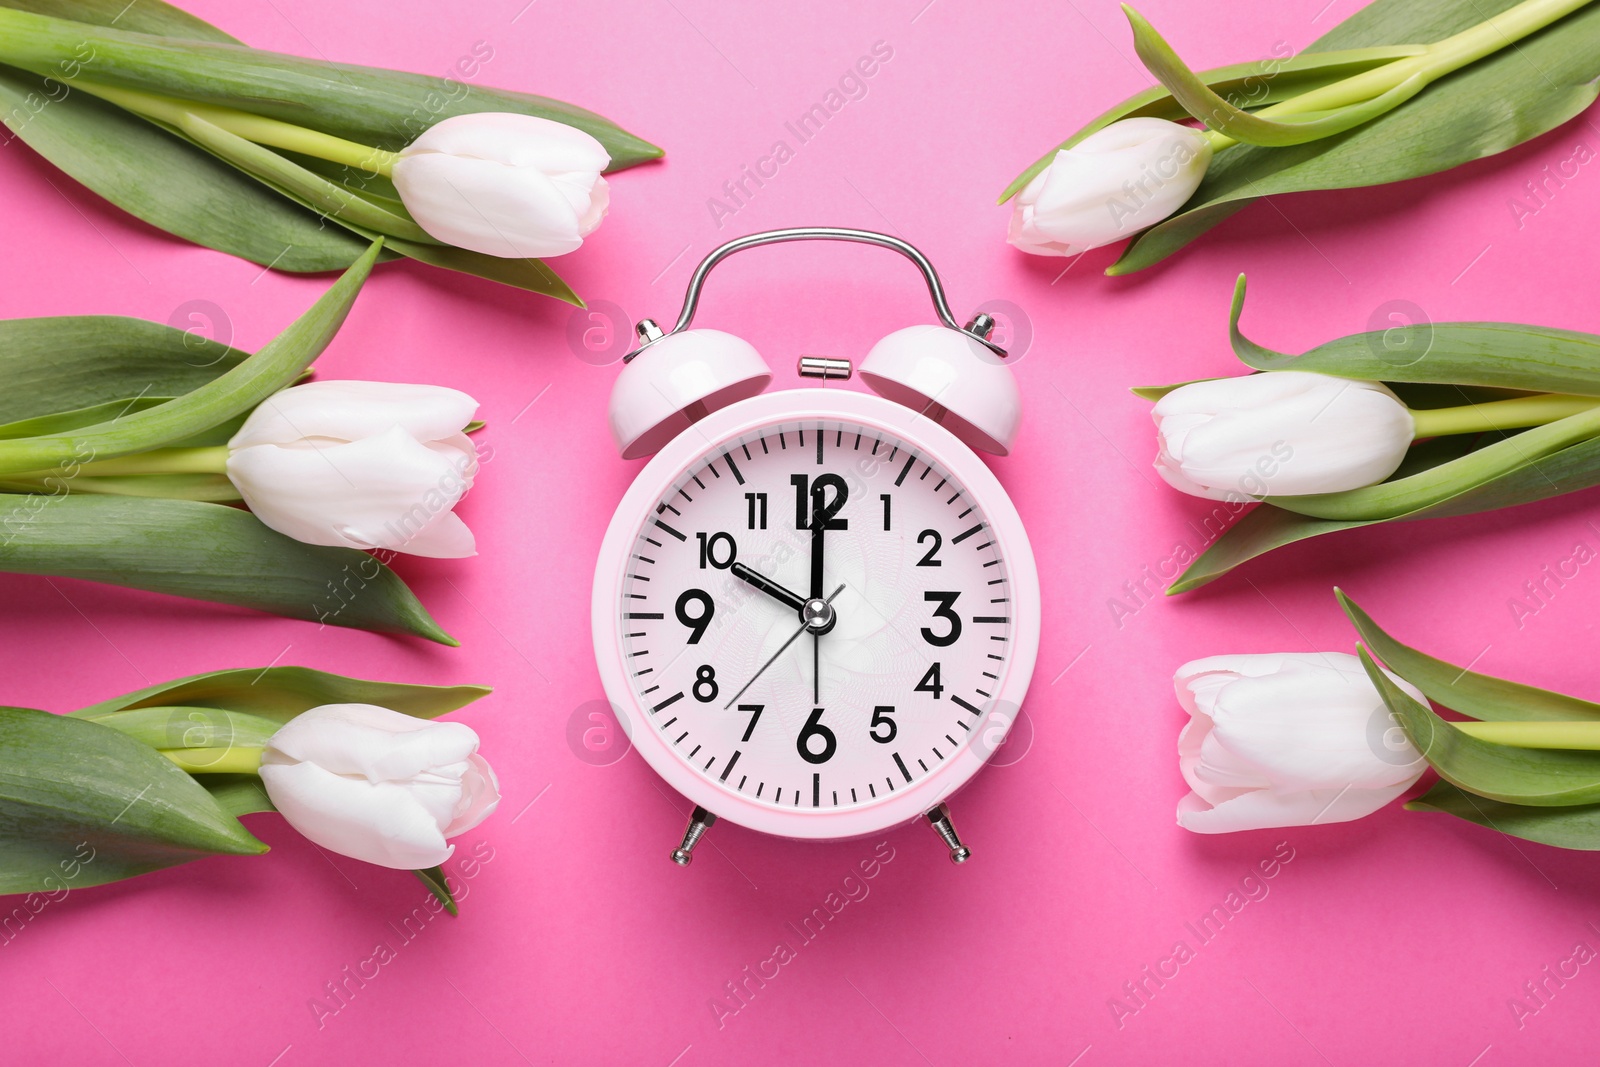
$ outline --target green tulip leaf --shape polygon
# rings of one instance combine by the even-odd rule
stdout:
[[[193,144],[104,101],[15,68],[0,66],[0,118],[14,135],[64,173],[124,211],[160,229],[194,243],[288,272],[320,272],[346,269],[365,251],[368,241],[342,228],[327,226],[323,220]]]
[[[1145,65],[1188,114],[1205,125],[1237,141],[1266,146],[1290,146],[1325,137],[1356,127],[1404,103],[1427,86],[1422,76],[1416,74],[1376,97],[1315,117],[1307,115],[1288,121],[1266,119],[1236,106],[1210,88],[1205,79],[1190,69],[1147,20],[1126,3],[1121,6],[1132,28],[1136,52]]]
[[[345,225],[422,243],[437,243],[402,209],[395,211],[384,208],[331,180],[292,161],[281,154],[238,136],[194,115],[188,115],[178,128],[181,133],[215,155],[329,220]]]
[[[371,240],[384,238],[385,249],[428,264],[489,279],[555,298],[580,307],[584,304],[547,263],[535,258],[503,258],[442,244],[421,229],[400,204],[330,180],[280,154],[240,138],[196,117],[185,123],[183,131],[205,147],[273,189],[327,219]]]
[[[1473,672],[1430,656],[1401,643],[1383,631],[1368,614],[1340,590],[1334,590],[1339,603],[1356,628],[1362,642],[1391,671],[1416,686],[1432,700],[1462,714],[1484,721],[1592,721],[1600,719],[1600,705],[1563,694]]]
[[[313,707],[347,702],[372,704],[428,720],[458,709],[492,692],[486,687],[469,685],[441,686],[396,683],[352,678],[296,666],[231,669],[200,674],[152,686],[71,712],[72,716],[93,718],[131,709],[174,706],[222,709],[265,719],[281,724]]]
[[[218,153],[218,137],[207,139],[210,151],[180,132],[147,121],[84,92],[71,90],[70,80],[87,68],[114,84],[239,108],[396,151],[437,121],[460,114],[497,110],[546,117],[590,132],[609,150],[612,172],[660,157],[662,151],[591,112],[543,97],[466,85],[463,81],[317,61],[248,49],[222,31],[157,0],[122,6],[94,0],[0,0],[0,52],[15,61],[18,48],[34,59],[0,69],[0,110],[12,132],[66,173],[131,214],[190,241],[288,272],[316,272],[349,268],[376,234],[395,236],[380,258],[402,256],[581,304],[549,267],[535,260],[507,261],[452,247],[445,256],[424,252],[437,244],[403,215],[390,182],[321,161],[295,161],[263,149],[283,163],[259,158],[242,173]],[[359,222],[400,217],[394,229]],[[323,204],[328,196],[345,201],[338,214]],[[320,185],[306,172],[321,170]],[[283,168],[276,180],[265,173]]]
[[[0,707],[0,893],[46,892],[102,884],[214,854],[255,855],[268,850],[192,778],[151,748],[102,725],[30,709]]]
[[[5,440],[65,433],[119,419],[124,415],[154,407],[173,399],[169,396],[146,396],[127,397],[74,410],[65,411],[18,420],[0,426],[0,440]]]
[[[550,119],[589,132],[608,150],[612,172],[661,157],[663,151],[593,112],[550,98],[469,85],[462,80],[317,60],[212,41],[140,33],[19,11],[13,5],[8,12],[0,6],[0,61],[46,76],[58,73],[60,64],[76,62],[93,71],[93,80],[171,97],[234,107],[390,151],[398,151],[438,121],[463,114],[489,111],[518,113]],[[94,60],[85,61],[81,48],[92,49]]]
[[[124,0],[0,0],[0,6],[22,11],[104,27],[114,26],[126,31],[183,39],[240,45],[244,44],[220,29],[162,0],[139,0],[131,4]]]
[[[1600,751],[1519,748],[1485,741],[1464,733],[1404,692],[1373,661],[1364,646],[1357,650],[1364,668],[1390,712],[1394,715],[1413,745],[1444,780],[1475,794],[1508,803],[1544,807],[1595,803],[1600,800]]]
[[[1377,520],[1323,520],[1295,514],[1264,503],[1256,506],[1223,532],[1165,591],[1169,596],[1183,593],[1207,584],[1250,559],[1282,546],[1326,533],[1374,524]],[[1471,434],[1429,440],[1412,447],[1396,473],[1397,477],[1407,477],[1450,461],[1470,452],[1474,439]]]
[[[1388,519],[1328,520],[1297,514],[1264,504],[1231,527],[1168,588],[1169,594],[1188,591],[1210,582],[1241,563],[1282,545],[1331,532],[1388,521],[1407,521],[1478,513],[1512,507],[1600,485],[1600,438],[1594,438],[1544,457],[1531,460],[1433,505]],[[1414,454],[1428,445],[1417,445],[1410,450]]]
[[[397,575],[365,551],[305,544],[271,530],[247,511],[211,503],[71,494],[58,496],[0,496],[0,571],[77,578],[260,610],[289,617],[380,632],[414,635],[455,646]]]
[[[272,812],[277,810],[268,796],[260,778],[254,774],[202,774],[195,779],[211,796],[221,809],[236,818],[249,814]]]
[[[1514,495],[1507,479],[1519,490],[1537,493],[1516,502],[1558,495],[1556,481],[1547,465],[1557,456],[1571,454],[1564,466],[1579,456],[1592,458],[1594,440],[1600,433],[1600,406],[1517,433],[1483,435],[1494,442],[1413,474],[1402,469],[1384,483],[1340,492],[1297,496],[1270,496],[1264,499],[1277,507],[1313,518],[1376,521],[1487,510],[1481,499],[1491,486],[1499,486],[1501,495]],[[1578,487],[1593,485],[1600,472],[1584,470],[1579,477],[1595,476]]]
[[[1397,59],[1422,53],[1423,46],[1385,46],[1337,51],[1305,52],[1287,57],[1273,56],[1265,59],[1204,70],[1197,75],[1209,89],[1230,101],[1243,100],[1248,107],[1260,107],[1328,85]],[[1159,84],[1134,95],[1100,115],[1032,164],[1007,187],[998,200],[1003,204],[1022,189],[1052,162],[1057,152],[1068,149],[1100,129],[1122,118],[1149,117],[1177,120],[1188,118],[1188,113],[1167,88]]]
[[[262,748],[283,724],[276,720],[223,708],[183,706],[149,706],[73,716],[108,726],[153,749],[197,749]]]
[[[1590,5],[1493,54],[1437,80],[1406,103],[1351,130],[1304,144],[1279,148],[1242,144],[1218,152],[1199,188],[1180,212],[1138,235],[1106,273],[1124,274],[1143,269],[1169,256],[1247,204],[1262,197],[1291,192],[1373,186],[1432,174],[1515,147],[1560,125],[1587,109],[1600,92],[1600,7]],[[1308,47],[1306,54],[1396,41],[1433,42],[1469,28],[1512,6],[1517,0],[1441,0],[1423,5],[1409,0],[1375,0]]]
[[[459,912],[458,905],[448,887],[442,866],[412,871],[430,892],[444,907],[451,916],[458,916]]]
[[[1545,807],[1511,804],[1473,795],[1447,782],[1440,781],[1425,794],[1405,804],[1406,811],[1445,813],[1516,838],[1561,848],[1576,850],[1600,850],[1600,803],[1560,807]]]
[[[106,420],[123,414],[120,404],[133,404],[140,398],[169,398],[192,391],[236,367],[250,354],[169,326],[138,319],[113,316],[66,316],[58,317],[0,320],[0,379],[7,386],[0,393],[0,437],[17,437],[13,423],[103,406]]]
[[[119,496],[187,500],[214,503],[234,503],[242,500],[242,496],[225,474],[173,474],[86,476],[81,475],[69,481],[51,474],[35,479],[7,479],[0,475],[0,492],[54,495],[63,491]]]
[[[171,402],[88,427],[37,437],[0,440],[0,474],[78,466],[83,463],[151,449],[197,434],[256,407],[263,400],[294,382],[324,350],[347,315],[378,254],[381,245],[374,243],[308,311],[258,352]]]
[[[1371,521],[1338,521],[1313,519],[1261,504],[1249,511],[1196,558],[1165,590],[1167,595],[1175,595],[1191,591],[1216,580],[1247,561],[1283,546],[1334,531],[1372,525]]]
[[[1419,323],[1340,337],[1299,355],[1276,352],[1245,338],[1238,326],[1246,291],[1245,275],[1238,276],[1230,312],[1229,329],[1234,352],[1242,362],[1256,370],[1299,370],[1361,380],[1417,382],[1600,396],[1600,336],[1531,325],[1490,322]]]

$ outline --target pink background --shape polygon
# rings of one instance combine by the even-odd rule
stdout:
[[[318,371],[324,376],[446,383],[479,396],[493,458],[462,510],[480,538],[474,561],[402,561],[401,571],[463,648],[456,650],[68,581],[0,576],[0,701],[63,710],[193,671],[281,662],[408,681],[493,683],[498,692],[459,716],[479,730],[507,794],[501,812],[461,842],[483,855],[458,920],[437,919],[408,942],[395,931],[424,895],[411,877],[321,853],[271,815],[248,820],[274,850],[270,857],[213,859],[55,902],[0,952],[8,1062],[295,1065],[364,1062],[842,1063],[1545,1064],[1592,1049],[1600,973],[1587,966],[1519,1026],[1507,1002],[1584,942],[1600,947],[1600,871],[1591,857],[1513,841],[1448,818],[1389,810],[1358,824],[1201,839],[1176,830],[1174,667],[1206,653],[1351,648],[1329,588],[1339,582],[1397,634],[1457,663],[1591,696],[1600,574],[1584,569],[1520,627],[1508,604],[1541,570],[1600,542],[1589,495],[1493,515],[1350,533],[1286,550],[1197,595],[1116,615],[1110,605],[1187,541],[1206,507],[1157,483],[1147,408],[1127,386],[1234,372],[1224,318],[1235,273],[1252,277],[1245,327],[1261,342],[1293,351],[1362,328],[1386,301],[1409,300],[1435,320],[1489,317],[1600,332],[1592,233],[1600,202],[1584,169],[1519,226],[1509,203],[1541,170],[1600,140],[1587,115],[1526,147],[1433,180],[1259,204],[1163,267],[1124,280],[1101,277],[1105,251],[1071,267],[1010,250],[994,194],[1048,146],[1109,103],[1146,85],[1115,4],[907,2],[722,5],[696,0],[193,3],[193,10],[263,48],[439,73],[482,40],[495,50],[479,80],[582,102],[669,148],[668,162],[618,175],[605,228],[558,267],[587,298],[671,320],[694,262],[729,236],[778,226],[828,224],[884,229],[920,245],[943,271],[958,316],[997,298],[1026,308],[1036,336],[1018,366],[1030,409],[1013,457],[993,464],[1031,528],[1044,582],[1045,631],[1027,714],[1035,737],[1020,761],[982,773],[953,806],[976,858],[958,871],[922,827],[884,835],[894,856],[812,944],[789,928],[843,885],[876,840],[806,846],[719,825],[689,871],[666,862],[687,812],[636,756],[594,767],[569,749],[568,720],[600,691],[587,634],[591,564],[609,514],[638,466],[614,458],[603,415],[614,371],[576,358],[564,305],[408,264],[380,267]],[[108,207],[18,145],[0,152],[0,316],[118,313],[165,321],[189,300],[214,302],[239,345],[257,348],[312,301],[329,279],[286,276],[166,237]],[[877,337],[930,314],[910,268],[880,250],[819,246],[750,252],[717,272],[700,320],[753,340],[787,387],[799,352],[859,357]],[[1355,9],[1349,0],[1216,5],[1149,0],[1145,11],[1197,66],[1242,61],[1306,43]],[[809,144],[785,130],[880,40],[894,55]],[[1294,857],[1217,937],[1202,946],[1187,928],[1286,840]],[[706,202],[782,138],[795,156],[719,228]],[[1181,940],[1196,956],[1121,1025],[1107,1004]],[[720,1025],[710,1003],[782,941],[795,957]],[[321,1021],[310,1004],[383,941],[396,957]]]

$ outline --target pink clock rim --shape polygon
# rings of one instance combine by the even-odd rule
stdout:
[[[919,819],[970,781],[989,759],[968,745],[934,772],[874,804],[843,809],[784,809],[757,803],[720,788],[694,771],[648,723],[650,713],[632,690],[623,661],[618,607],[629,549],[654,505],[689,466],[739,434],[782,421],[838,418],[861,422],[901,436],[941,464],[983,503],[987,520],[999,542],[1012,582],[1013,653],[989,707],[1021,707],[1036,665],[1042,605],[1036,564],[1026,530],[1010,496],[982,458],[947,429],[911,410],[879,396],[847,390],[806,388],[759,395],[715,411],[667,443],[636,475],[613,514],[597,556],[591,608],[591,622],[597,666],[608,700],[639,725],[623,723],[632,744],[654,772],[683,797],[730,822],[761,832],[801,840],[836,840],[871,834]]]

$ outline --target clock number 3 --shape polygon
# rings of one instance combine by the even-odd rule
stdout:
[[[949,625],[945,633],[937,635],[931,627],[922,627],[920,631],[922,636],[929,644],[939,647],[944,647],[954,644],[962,633],[962,619],[953,609],[953,605],[959,596],[959,592],[928,591],[924,593],[925,601],[939,605],[933,611],[933,618],[947,620]]]

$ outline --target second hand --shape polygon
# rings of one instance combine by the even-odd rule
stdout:
[[[802,635],[813,628],[813,620],[808,620],[803,623],[725,705],[725,710],[731,707],[778,658]],[[845,586],[842,582],[829,596],[822,601],[823,605],[831,609],[831,601],[841,594]],[[825,625],[827,618],[831,618],[831,611],[824,618],[816,621],[816,625]]]

